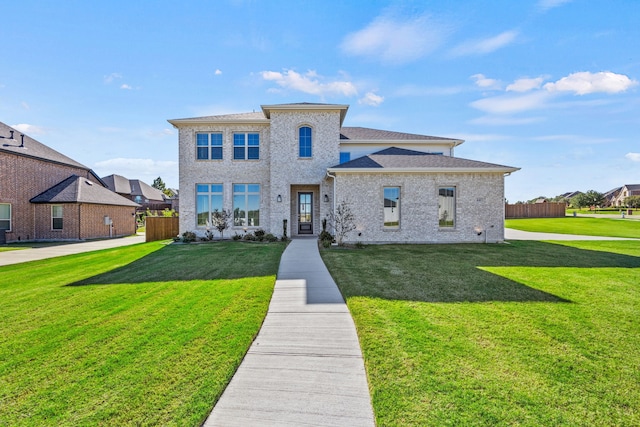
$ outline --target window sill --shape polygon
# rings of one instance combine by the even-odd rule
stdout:
[[[382,231],[385,232],[397,232],[401,231],[401,228],[399,227],[383,227]]]

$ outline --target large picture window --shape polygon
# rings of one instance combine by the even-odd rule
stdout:
[[[243,226],[256,227],[260,225],[260,184],[233,184],[233,204],[234,226]]]
[[[440,187],[438,191],[438,209],[439,227],[455,227],[456,192],[456,187]]]
[[[197,226],[206,226],[207,222],[211,223],[211,215],[214,210],[223,211],[223,184],[197,184],[196,189],[197,193],[196,198]]]
[[[53,230],[62,230],[63,228],[63,206],[61,205],[52,205],[51,207],[52,229]]]
[[[234,133],[234,160],[259,160],[259,151],[260,139],[258,133]]]
[[[223,145],[221,133],[196,133],[197,159],[200,160],[222,160],[223,156],[222,145]]]
[[[11,204],[5,203],[0,203],[0,231],[2,230],[11,231]]]
[[[312,158],[312,130],[309,126],[299,127],[299,158]]]
[[[384,187],[384,227],[389,228],[399,228],[400,224],[400,187]]]

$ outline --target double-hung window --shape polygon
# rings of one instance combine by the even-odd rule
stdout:
[[[448,228],[455,227],[456,194],[456,187],[450,186],[452,187],[439,187],[438,192],[438,209],[439,227],[444,228]]]
[[[260,142],[259,133],[234,133],[233,137],[234,143],[234,160],[259,160],[259,148]]]
[[[304,126],[299,128],[299,158],[312,158],[312,130],[309,126]]]
[[[211,225],[211,215],[215,210],[222,211],[223,207],[223,184],[196,184],[196,200],[197,226],[206,226],[208,222]]]
[[[11,204],[7,203],[0,203],[0,231],[4,230],[9,231],[11,230]]]
[[[383,224],[385,228],[400,228],[400,187],[384,187],[383,193],[384,197],[384,222]]]
[[[233,184],[233,204],[234,226],[244,227],[242,226],[256,227],[260,225],[260,184]]]
[[[222,141],[222,133],[196,133],[197,160],[223,160]]]
[[[52,229],[53,230],[63,230],[63,206],[61,205],[52,205],[51,207]]]

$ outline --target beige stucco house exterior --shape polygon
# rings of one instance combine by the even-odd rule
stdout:
[[[504,177],[518,168],[458,158],[454,156],[454,150],[463,140],[355,127],[343,127],[348,105],[297,103],[262,106],[259,112],[169,120],[179,131],[179,182],[181,198],[180,232],[191,231],[203,236],[214,209],[233,211],[231,232],[240,234],[258,229],[281,236],[286,232],[287,236],[316,235],[321,231],[322,223],[339,204],[345,203],[355,216],[356,229],[346,236],[345,242],[381,243],[386,242],[446,243],[457,242],[498,242],[504,239]]]

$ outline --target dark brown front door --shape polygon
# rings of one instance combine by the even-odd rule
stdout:
[[[313,201],[313,193],[298,193],[298,234],[313,234]]]

